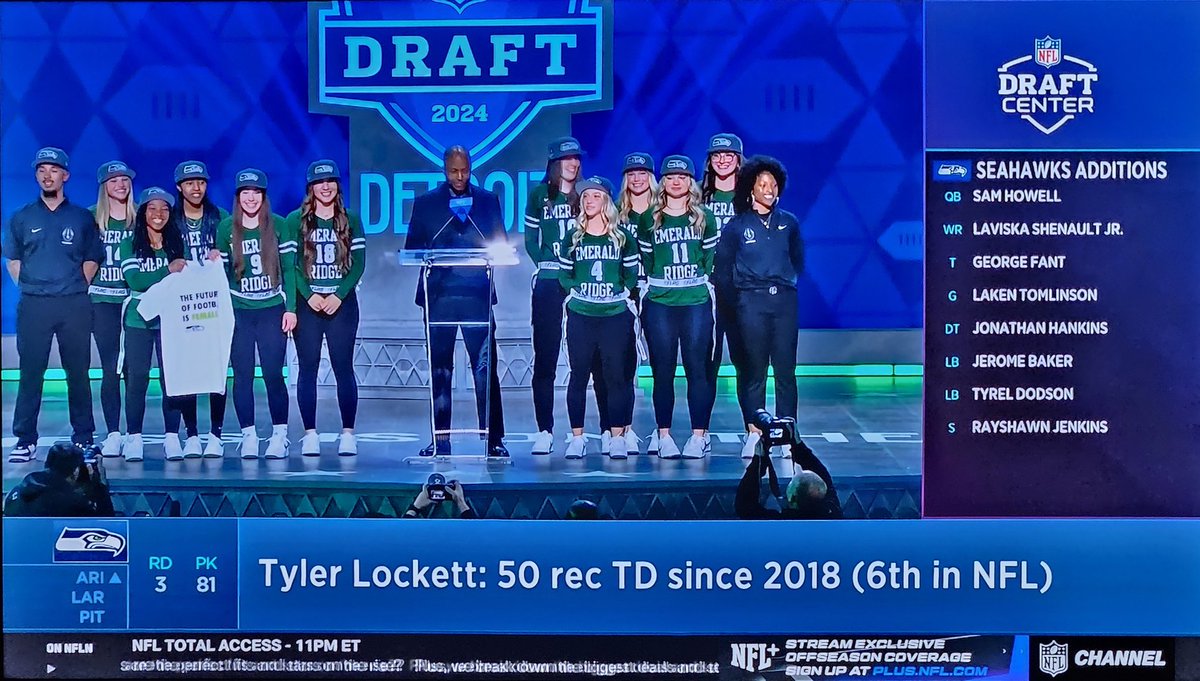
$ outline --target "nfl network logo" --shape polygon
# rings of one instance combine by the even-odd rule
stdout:
[[[1039,644],[1038,667],[1040,671],[1053,677],[1065,672],[1068,667],[1068,645],[1052,641],[1047,644]]]
[[[337,0],[320,4],[311,39],[310,103],[329,112],[367,110],[379,115],[409,146],[434,165],[441,166],[443,150],[456,143],[467,147],[475,165],[481,166],[513,143],[543,111],[557,109],[568,112],[601,108],[612,70],[605,63],[611,37],[611,4],[600,0],[402,0],[369,3]]]
[[[1099,79],[1098,69],[1089,61],[1063,53],[1063,40],[1047,36],[1035,39],[1033,51],[1004,63],[998,69],[998,93],[1001,98],[1001,108],[1004,113],[1019,117],[1046,135],[1052,134],[1069,121],[1081,116],[1095,113],[1094,87]]]
[[[775,644],[755,643],[732,643],[731,648],[731,666],[751,672],[763,671],[771,667],[773,660],[772,656],[780,650]]]

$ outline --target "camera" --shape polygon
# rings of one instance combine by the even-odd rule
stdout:
[[[762,445],[765,449],[776,446],[787,446],[796,443],[796,426],[794,418],[789,417],[777,418],[764,409],[758,409],[755,414],[754,424],[762,433]]]
[[[446,498],[446,490],[447,482],[445,476],[440,473],[434,473],[429,476],[426,485],[426,490],[430,500],[436,502],[444,501]]]

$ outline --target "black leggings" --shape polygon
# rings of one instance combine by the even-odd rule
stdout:
[[[714,400],[714,384],[710,379],[710,366],[713,343],[713,308],[711,303],[683,306],[669,306],[646,299],[643,306],[644,332],[647,340],[654,383],[653,398],[656,421],[659,428],[671,428],[675,398],[674,383],[677,357],[681,350],[684,370],[687,383],[687,396],[692,429],[708,429]]]
[[[231,362],[233,370],[233,395],[236,414],[241,428],[253,427],[255,423],[255,402],[253,389],[256,348],[264,382],[266,387],[268,404],[273,425],[287,425],[289,399],[283,375],[285,361],[287,336],[282,330],[282,318],[285,311],[283,304],[267,308],[253,309],[234,308],[235,326],[231,349]]]
[[[327,341],[330,365],[335,376],[342,429],[354,429],[358,399],[358,388],[353,366],[353,358],[360,317],[356,295],[352,291],[333,316],[316,312],[304,300],[298,301],[298,323],[293,335],[298,361],[297,402],[305,430],[316,430],[317,377],[321,361],[322,340]]]
[[[766,290],[741,291],[738,303],[738,322],[741,329],[745,352],[743,366],[739,367],[739,383],[743,385],[744,400],[742,407],[745,420],[750,423],[756,410],[766,408],[766,390],[768,365],[774,368],[776,406],[774,416],[796,418],[798,406],[797,382],[795,377],[798,330],[798,317],[796,289],[780,288],[774,296]]]
[[[714,338],[715,342],[709,376],[713,383],[714,407],[717,391],[719,370],[723,360],[724,347],[727,347],[730,361],[739,379],[735,383],[735,391],[739,406],[744,411],[746,406],[745,383],[740,377],[745,373],[743,367],[745,351],[737,315],[737,295],[717,292],[715,299],[715,317]]]
[[[597,403],[601,416],[601,428],[628,425],[632,420],[633,406],[631,380],[628,368],[630,356],[635,354],[632,313],[627,312],[605,317],[590,316],[567,311],[567,351],[571,371],[567,391],[567,409],[571,428],[584,428],[586,389],[590,378],[594,379]],[[613,419],[615,423],[604,424],[605,417]]]
[[[141,434],[143,430],[150,371],[153,355],[157,353],[160,369],[159,384],[162,391],[162,407],[165,433],[179,433],[180,420],[183,415],[187,437],[198,435],[194,395],[169,397],[166,392],[162,370],[162,353],[160,331],[156,329],[147,329],[125,326],[124,337],[126,384],[126,421],[129,434]]]
[[[93,322],[92,332],[96,343],[102,371],[100,398],[104,420],[109,433],[119,433],[121,412],[121,371],[117,364],[120,353],[123,322],[123,307],[122,303],[106,302],[92,302]]]

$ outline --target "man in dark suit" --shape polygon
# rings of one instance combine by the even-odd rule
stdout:
[[[429,336],[435,429],[440,432],[451,428],[453,358],[455,341],[460,327],[472,366],[480,428],[488,430],[488,457],[510,456],[502,441],[504,429],[498,376],[494,360],[496,356],[495,325],[491,310],[496,301],[488,269],[476,267],[433,267],[428,272],[428,292],[418,282],[416,304],[422,307],[430,323]],[[445,183],[415,199],[405,248],[411,250],[483,248],[507,241],[498,196],[470,183],[471,165],[469,151],[457,145],[447,149],[444,155]],[[438,435],[420,454],[426,456],[451,454],[449,435]],[[483,325],[433,324],[453,321],[483,323]]]

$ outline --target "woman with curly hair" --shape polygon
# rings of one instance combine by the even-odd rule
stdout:
[[[777,206],[786,183],[786,170],[778,160],[764,156],[753,156],[744,163],[738,174],[734,197],[735,215],[725,227],[717,250],[714,277],[717,288],[733,293],[737,325],[744,353],[738,372],[739,394],[743,399],[742,408],[748,434],[742,456],[751,458],[761,435],[752,424],[755,411],[766,407],[767,365],[774,368],[776,408],[774,412],[777,417],[797,417],[796,351],[798,330],[797,303],[797,281],[803,272],[804,247],[799,223],[795,215]]]

